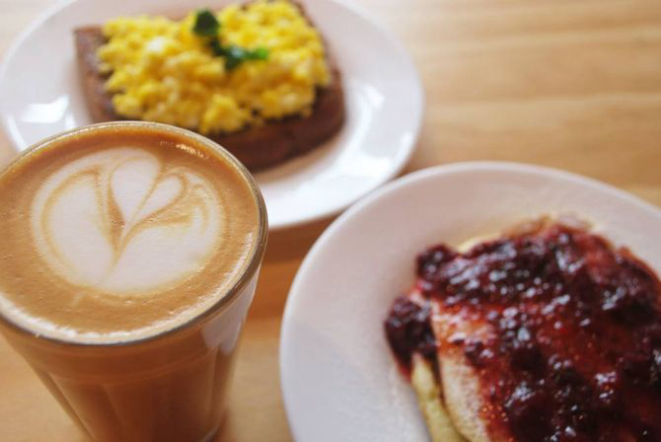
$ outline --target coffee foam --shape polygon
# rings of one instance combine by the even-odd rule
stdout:
[[[38,252],[51,269],[72,284],[102,292],[110,296],[133,294],[145,295],[181,281],[205,267],[216,248],[223,247],[220,240],[223,229],[223,207],[212,186],[194,171],[185,167],[167,168],[163,161],[145,150],[129,147],[120,147],[90,154],[68,164],[46,179],[38,190],[32,203],[30,216],[32,232]]]
[[[216,303],[239,281],[259,247],[260,236],[259,205],[250,185],[230,161],[209,147],[176,135],[136,129],[125,133],[106,131],[93,132],[26,155],[0,175],[0,231],[4,236],[0,249],[0,313],[14,323],[35,333],[62,339],[86,342],[113,342],[140,339],[166,330],[188,321]]]

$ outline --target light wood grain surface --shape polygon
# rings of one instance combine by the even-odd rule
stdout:
[[[533,163],[561,168],[596,178],[631,192],[656,205],[661,205],[661,0],[407,0],[355,0],[398,35],[414,58],[424,83],[427,105],[421,137],[408,171],[456,161],[489,159]],[[281,317],[290,284],[306,252],[330,220],[271,235],[258,291],[246,325],[231,397],[231,410],[221,441],[291,441],[279,387],[278,348]],[[0,339],[0,441],[83,441],[79,434],[25,363]],[[53,0],[0,0],[0,53],[4,54],[17,34],[46,7],[52,6]],[[0,139],[0,162],[6,162],[14,155],[4,135]]]

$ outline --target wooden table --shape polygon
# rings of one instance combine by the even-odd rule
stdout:
[[[408,171],[445,163],[468,160],[503,160],[533,163],[561,168],[596,178],[631,192],[656,205],[661,205],[661,1],[655,0],[410,0],[360,0],[361,5],[380,19],[401,38],[417,63],[426,91],[427,106],[421,137]],[[279,387],[278,346],[281,317],[290,285],[304,255],[330,221],[272,234],[258,291],[247,322],[231,397],[231,413],[221,441],[291,441]],[[75,442],[83,439],[23,361],[0,340],[0,439],[4,441],[30,441]],[[15,36],[53,0],[0,0],[0,53],[4,53]],[[14,154],[4,137],[0,141],[0,162],[6,162]]]

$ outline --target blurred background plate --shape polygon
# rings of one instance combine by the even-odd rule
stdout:
[[[347,106],[347,121],[341,132],[319,149],[270,170],[256,174],[265,198],[272,229],[294,226],[338,213],[359,198],[395,176],[403,167],[410,156],[418,136],[424,104],[422,87],[416,70],[407,53],[395,38],[369,15],[352,5],[333,0],[311,0],[302,2],[310,16],[327,40],[343,74]],[[50,135],[91,123],[79,83],[72,30],[78,26],[96,24],[121,15],[157,14],[175,18],[202,7],[219,9],[232,2],[225,0],[146,0],[130,1],[102,0],[72,0],[58,3],[22,33],[9,51],[0,72],[0,119],[15,148],[21,150]]]
[[[476,162],[443,166],[420,171],[395,181],[356,204],[335,221],[317,241],[301,265],[288,297],[281,333],[280,361],[282,390],[291,429],[297,441],[416,442],[427,440],[426,430],[411,387],[399,371],[386,343],[383,324],[394,298],[410,288],[415,279],[414,264],[416,255],[429,246],[440,243],[455,245],[475,236],[496,233],[520,221],[547,214],[571,215],[593,223],[594,230],[620,245],[626,245],[657,272],[661,271],[661,244],[656,239],[661,228],[661,211],[631,195],[596,181],[553,169],[509,163]]]

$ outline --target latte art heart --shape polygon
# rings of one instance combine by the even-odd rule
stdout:
[[[39,254],[51,269],[71,284],[121,296],[145,293],[173,286],[203,269],[218,249],[223,228],[223,213],[220,199],[215,189],[198,173],[183,166],[167,168],[161,159],[146,150],[128,147],[118,147],[93,153],[71,162],[51,175],[41,184],[32,202],[31,221],[32,234]]]

